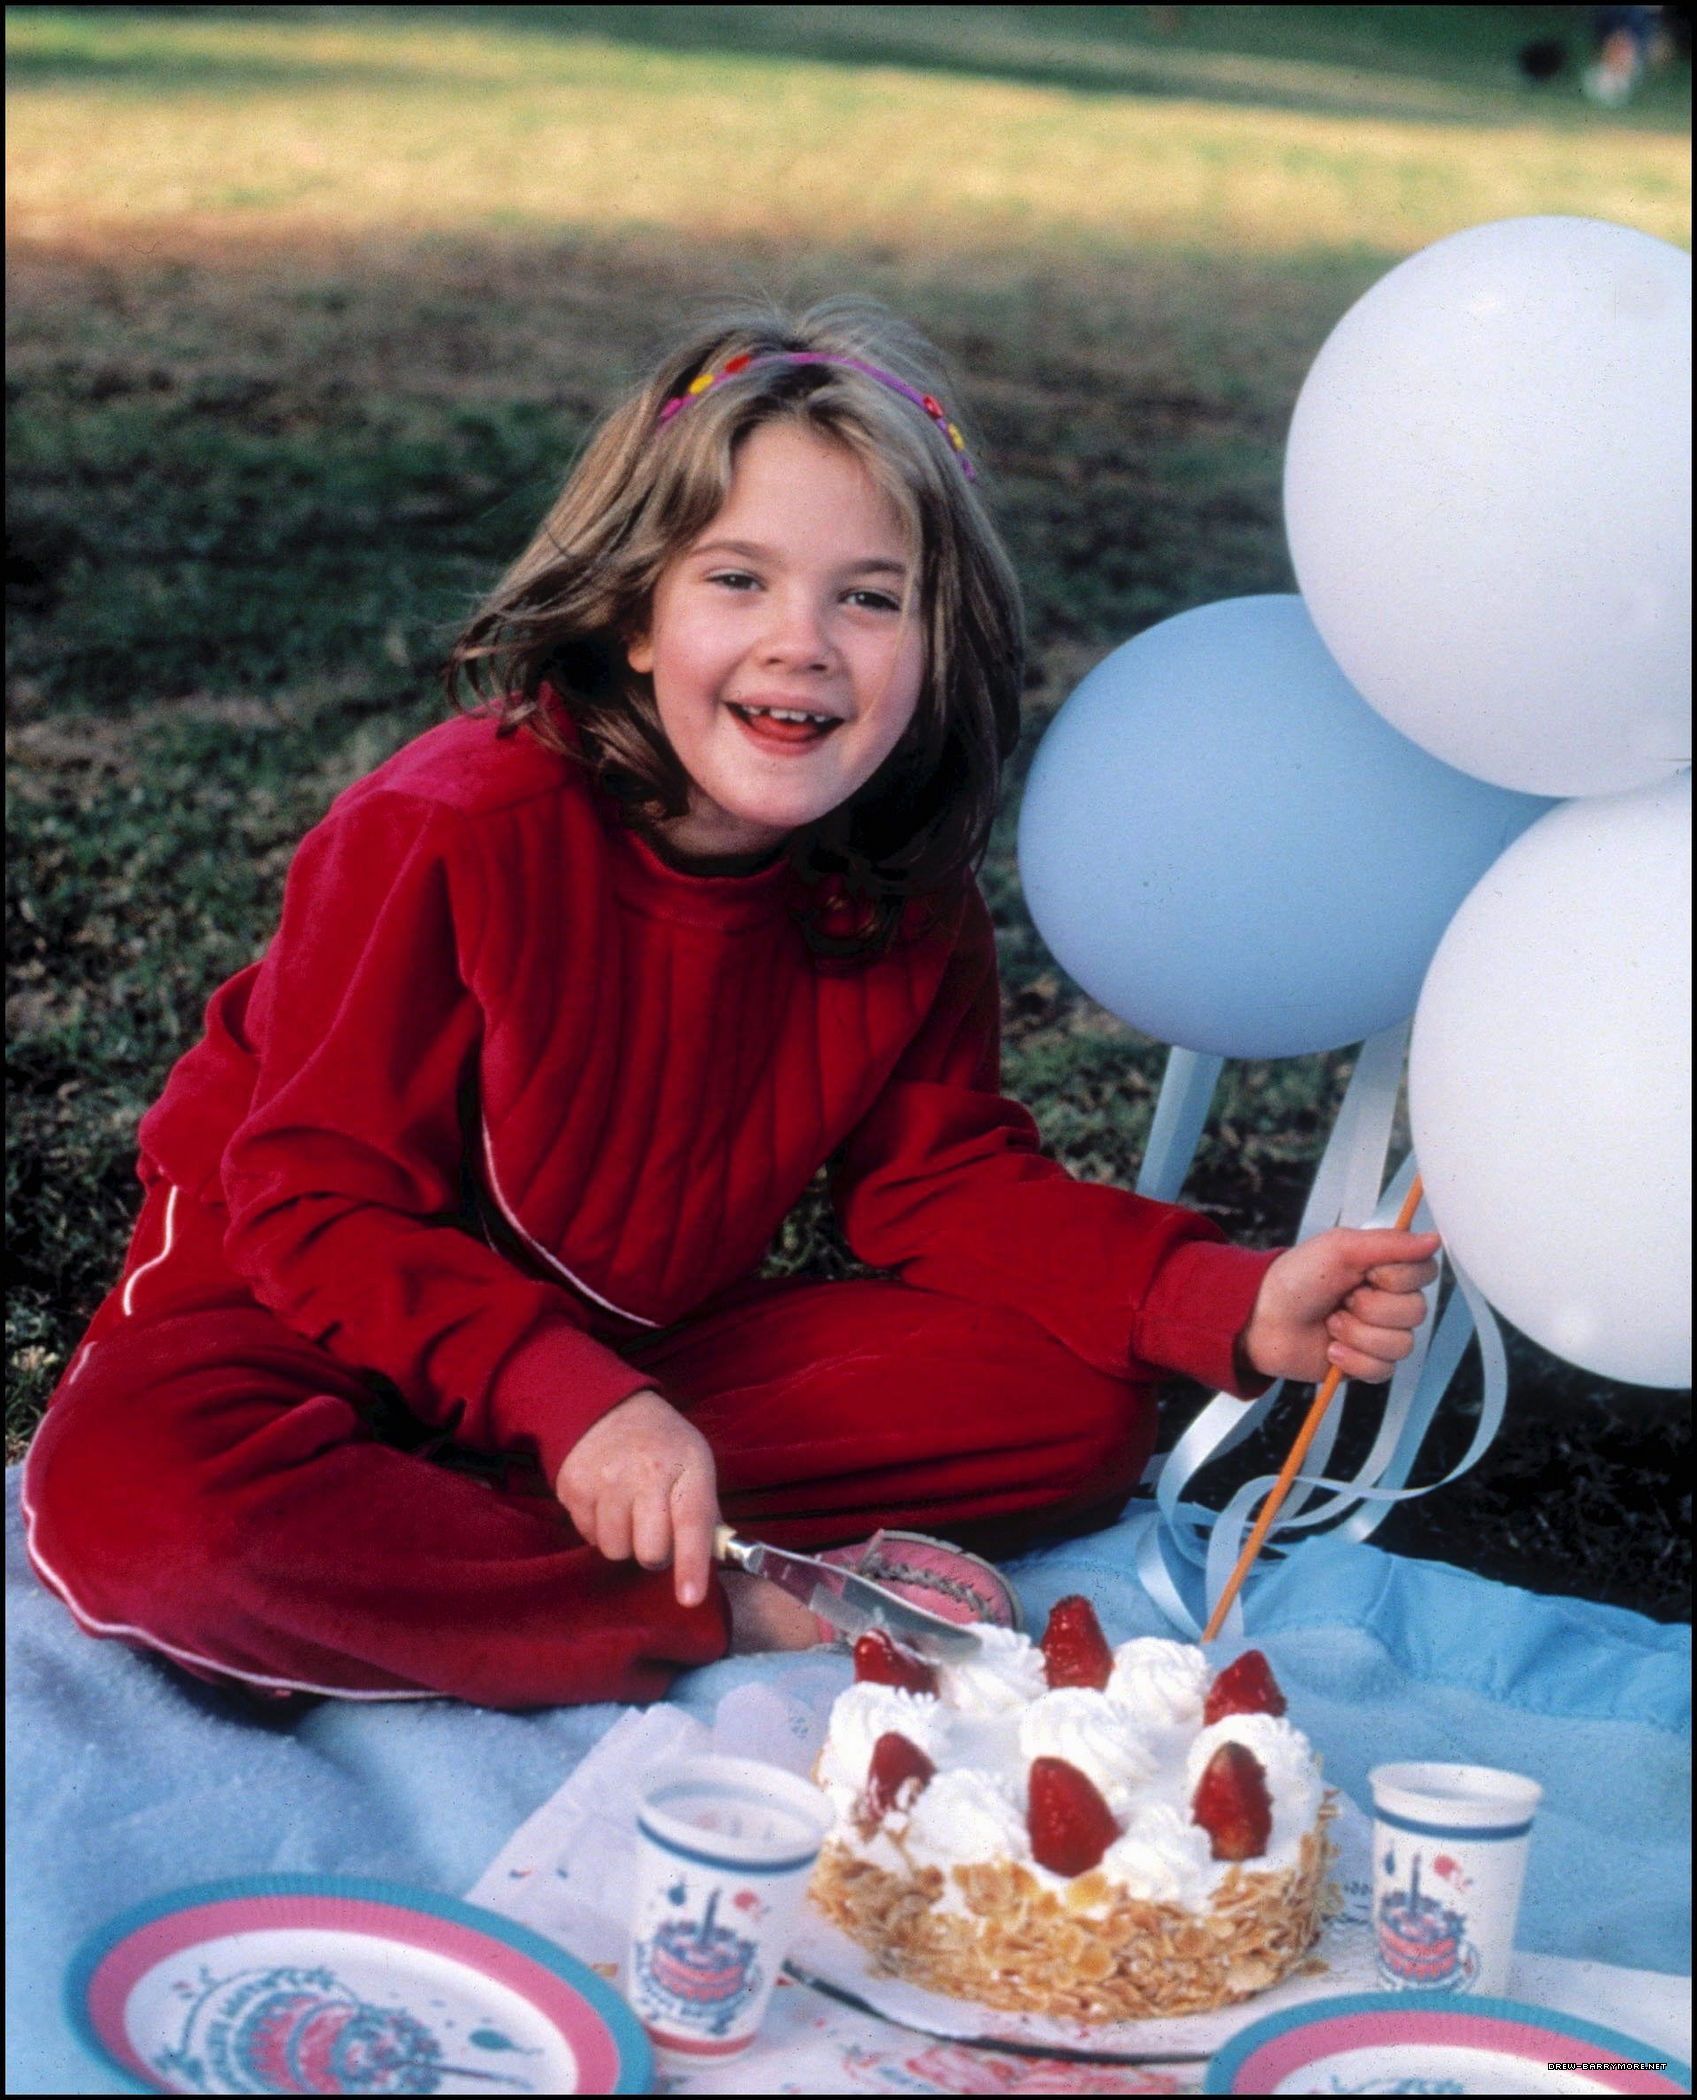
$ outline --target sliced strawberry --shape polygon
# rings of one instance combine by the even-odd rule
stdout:
[[[1045,1756],[1033,1759],[1029,1772],[1028,1825],[1035,1860],[1058,1875],[1075,1876],[1096,1867],[1107,1849],[1121,1832],[1103,1797],[1088,1776],[1066,1760]]]
[[[1264,1655],[1260,1651],[1252,1649],[1245,1652],[1216,1676],[1207,1693],[1204,1708],[1204,1725],[1210,1725],[1230,1715],[1256,1713],[1283,1716],[1287,1709],[1287,1703]]]
[[[1240,1861],[1265,1854],[1270,1836],[1273,1816],[1263,1767],[1253,1753],[1241,1743],[1227,1740],[1214,1752],[1198,1783],[1192,1803],[1192,1820],[1209,1833],[1214,1859]]]
[[[1113,1656],[1089,1600],[1080,1594],[1060,1598],[1052,1608],[1041,1643],[1049,1688],[1072,1687],[1105,1690],[1113,1670]]]
[[[889,1731],[879,1737],[873,1748],[863,1806],[868,1821],[880,1821],[893,1808],[909,1809],[935,1773],[935,1765],[923,1750],[899,1732]]]
[[[880,1683],[917,1693],[935,1693],[937,1686],[936,1672],[917,1657],[899,1646],[884,1629],[874,1628],[858,1638],[853,1650],[854,1675],[857,1681]]]

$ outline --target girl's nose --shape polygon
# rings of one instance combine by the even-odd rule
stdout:
[[[771,606],[771,617],[761,638],[758,652],[763,663],[797,669],[826,669],[831,665],[833,652],[821,611],[808,600],[794,599],[787,601],[775,598]]]

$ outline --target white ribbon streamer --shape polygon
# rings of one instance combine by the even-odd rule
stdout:
[[[1440,1251],[1440,1276],[1425,1292],[1429,1314],[1384,1395],[1384,1411],[1370,1451],[1350,1480],[1333,1479],[1325,1473],[1343,1413],[1341,1402],[1327,1411],[1267,1543],[1328,1524],[1353,1541],[1367,1538],[1393,1506],[1453,1482],[1475,1465],[1498,1433],[1506,1404],[1506,1360],[1495,1318],[1472,1282],[1451,1264],[1455,1285],[1441,1318],[1437,1312],[1444,1257]],[[1219,1513],[1180,1498],[1197,1473],[1260,1427],[1281,1395],[1282,1380],[1252,1402],[1222,1392],[1205,1406],[1164,1459],[1153,1462],[1144,1483],[1156,1487],[1157,1518],[1140,1539],[1136,1561],[1146,1589],[1169,1620],[1190,1638],[1198,1637],[1231,1574],[1256,1511],[1277,1477],[1269,1474],[1244,1484]],[[1393,1222],[1416,1171],[1411,1154],[1380,1193],[1411,1024],[1405,1021],[1364,1042],[1314,1179],[1297,1235],[1299,1242],[1338,1224],[1383,1226]],[[1160,1155],[1139,1179],[1139,1192],[1177,1196],[1193,1155],[1218,1076],[1218,1061],[1174,1050],[1152,1128],[1163,1136]],[[1478,1333],[1484,1377],[1479,1421],[1468,1450],[1444,1478],[1413,1489],[1405,1485],[1440,1402],[1474,1333]],[[1242,1592],[1221,1630],[1243,1637]],[[1431,1229],[1424,1205],[1416,1214],[1416,1229]]]
[[[1195,1156],[1223,1064],[1223,1058],[1174,1047],[1169,1054],[1136,1189],[1138,1195],[1175,1203]]]
[[[1362,1221],[1377,1191],[1394,1119],[1398,1079],[1410,1025],[1404,1022],[1363,1044],[1315,1177],[1298,1229],[1299,1242],[1337,1224]],[[1282,1380],[1257,1399],[1246,1402],[1223,1392],[1206,1406],[1168,1455],[1154,1461],[1145,1476],[1145,1486],[1163,1482],[1159,1500],[1170,1516],[1185,1481],[1209,1459],[1225,1454],[1261,1423],[1282,1391]],[[1351,1218],[1345,1207],[1346,1186],[1351,1196],[1370,1180],[1374,1186]],[[1177,1088],[1187,1092],[1193,1084],[1192,1067],[1180,1066]],[[1166,1085],[1164,1080],[1154,1122],[1161,1124]],[[1187,1159],[1172,1188],[1175,1197],[1191,1162]],[[1349,1171],[1358,1152],[1366,1164]],[[1171,1058],[1192,1058],[1194,1053],[1174,1051]],[[1396,1072],[1387,1087],[1387,1066]]]

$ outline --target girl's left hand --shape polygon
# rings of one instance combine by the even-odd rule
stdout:
[[[1435,1278],[1438,1234],[1339,1228],[1319,1234],[1282,1254],[1266,1271],[1250,1320],[1238,1340],[1239,1367],[1261,1375],[1316,1383],[1334,1366],[1347,1378],[1381,1382],[1391,1377],[1396,1363],[1411,1353],[1413,1331],[1427,1316],[1421,1289]]]

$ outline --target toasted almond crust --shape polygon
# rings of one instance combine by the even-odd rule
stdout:
[[[881,1970],[928,1989],[996,2008],[1098,2022],[1210,2011],[1268,1988],[1301,1966],[1339,1900],[1325,1877],[1336,1850],[1323,1828],[1335,1811],[1328,1797],[1315,1830],[1303,1836],[1297,1865],[1276,1874],[1232,1866],[1206,1913],[1119,1896],[1099,1912],[1088,1908],[1111,1891],[1099,1873],[1081,1876],[1059,1896],[1013,1860],[951,1869],[965,1909],[942,1910],[943,1870],[927,1865],[906,1876],[891,1874],[832,1840],[822,1853],[808,1894],[825,1916],[874,1956]]]

